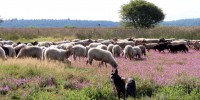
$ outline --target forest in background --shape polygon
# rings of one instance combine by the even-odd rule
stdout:
[[[118,22],[108,21],[104,21],[86,20],[78,20],[62,19],[56,20],[58,19],[33,19],[29,20],[21,19],[6,19],[8,20],[4,20],[1,24],[0,27],[11,28],[16,28],[39,27],[67,27],[65,28],[72,27],[80,27],[84,28],[99,27],[119,27],[120,25],[120,23]],[[185,19],[170,21],[165,21],[160,23],[160,26],[200,26],[200,18],[195,18],[197,19]]]

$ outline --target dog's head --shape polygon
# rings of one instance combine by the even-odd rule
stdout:
[[[111,72],[111,73],[110,77],[112,81],[116,80],[117,79],[121,77],[118,75],[118,70],[117,69],[113,69]]]

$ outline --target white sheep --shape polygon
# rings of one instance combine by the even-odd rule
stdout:
[[[101,45],[101,43],[99,43],[93,42],[95,43],[91,43],[87,46],[90,48],[94,48],[98,46],[99,45]]]
[[[138,45],[142,52],[142,55],[146,56],[146,47],[143,45]]]
[[[14,48],[14,49],[16,53],[17,56],[21,48],[25,47],[27,45],[25,44],[18,44],[20,45],[16,45]]]
[[[17,58],[30,57],[41,59],[42,59],[42,49],[40,47],[32,46],[26,46],[22,48],[19,52],[17,56]]]
[[[110,52],[106,50],[96,48],[92,48],[88,51],[88,55],[87,58],[88,56],[87,63],[92,64],[93,59],[99,61],[103,62],[108,63],[114,68],[117,68],[118,65],[114,58]]]
[[[118,45],[114,45],[112,49],[113,56],[116,57],[120,57],[120,55],[122,52],[122,48]]]
[[[8,45],[12,45],[13,43],[13,41],[11,40],[6,40],[8,41],[2,40],[4,41],[0,41],[1,44],[6,45],[7,44]]]
[[[71,43],[65,43],[58,46],[62,47],[60,48],[66,50],[68,49],[70,49],[76,44],[74,42],[69,42]]]
[[[9,51],[8,52],[8,56],[11,57],[16,57],[16,53],[14,48],[10,45],[4,45],[4,47],[6,47]]]
[[[148,43],[146,44],[147,43],[143,44],[149,53],[150,49],[152,49],[157,45],[159,44],[157,43]]]
[[[141,58],[142,52],[139,46],[134,46],[133,49],[137,52],[134,52],[133,56],[136,56],[136,58]]]
[[[107,46],[103,44],[99,45],[95,48],[97,48],[107,50]]]
[[[129,58],[130,60],[133,59],[134,55],[135,51],[136,53],[135,49],[132,49],[134,48],[130,45],[126,45],[123,51],[123,53],[125,57],[125,58]]]
[[[34,46],[30,43],[27,43],[27,46]]]
[[[112,54],[112,50],[114,45],[113,44],[109,44],[107,48],[107,50],[111,52]]]
[[[54,43],[46,41],[44,42],[40,42],[39,41],[38,46],[42,46],[49,47]]]
[[[47,48],[44,52],[44,60],[56,60],[64,62],[66,62],[71,65],[71,61],[68,59],[72,53],[72,50],[70,49],[65,50],[61,49],[51,48]]]
[[[195,50],[199,50],[200,48],[200,42],[196,41],[193,45]]]
[[[72,47],[73,53],[73,57],[75,61],[77,56],[78,57],[79,57],[80,60],[80,57],[86,57],[87,55],[87,51],[86,47],[85,47],[82,45],[76,45]]]
[[[176,40],[169,43],[174,44],[181,44],[188,45],[189,47],[190,41],[188,40]]]
[[[105,40],[100,42],[98,42],[107,46],[110,44],[114,43],[114,41],[110,40]]]
[[[5,52],[2,48],[1,46],[0,49],[0,58],[4,60],[8,59],[6,57],[6,56]]]
[[[119,41],[116,43],[114,44],[118,44],[123,50],[127,44],[128,45],[135,46],[135,42],[131,41],[127,41],[123,40],[124,41]]]

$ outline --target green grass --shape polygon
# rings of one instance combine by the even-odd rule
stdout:
[[[0,60],[0,87],[9,86],[9,91],[4,91],[0,89],[0,96],[2,100],[11,99],[19,100],[23,99],[32,100],[67,100],[65,99],[72,100],[113,100],[117,99],[111,83],[109,78],[108,71],[103,71],[107,68],[102,68],[100,69],[92,67],[86,67],[88,66],[83,67],[69,66],[63,63],[55,61],[47,62],[29,58],[23,59],[9,59],[5,61]],[[160,100],[167,99],[179,99],[183,100],[194,99],[200,99],[200,94],[198,85],[192,83],[196,83],[197,79],[189,79],[190,83],[187,83],[181,80],[177,80],[177,84],[170,86],[161,86],[156,84],[150,80],[143,80],[138,77],[132,77],[136,80],[137,90],[137,98],[140,99],[156,99]],[[130,96],[127,100],[131,100]]]

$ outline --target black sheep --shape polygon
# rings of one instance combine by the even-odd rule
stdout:
[[[153,47],[153,48],[156,52],[157,49],[159,52],[163,51],[163,53],[165,49],[168,49],[168,44],[170,43],[167,42],[165,43],[161,43]]]
[[[9,49],[6,47],[2,46],[2,47],[5,52],[6,56],[9,56]]]
[[[179,51],[186,52],[184,53],[188,52],[188,49],[185,44],[169,44],[168,46],[171,53],[177,53]]]

